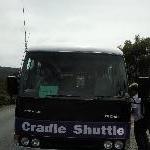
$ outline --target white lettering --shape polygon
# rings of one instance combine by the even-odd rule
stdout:
[[[83,134],[87,134],[91,135],[92,133],[92,129],[86,125],[85,124],[83,128],[84,128]]]
[[[100,128],[93,128],[93,134],[96,135],[100,135],[101,133],[101,132]]]
[[[30,130],[34,132],[36,127],[36,125],[31,125],[31,129]]]
[[[112,127],[110,126],[107,127],[108,135],[112,135]]]
[[[53,131],[53,126],[55,125],[51,124],[49,126],[49,132],[52,133]]]
[[[58,133],[57,132],[58,127],[57,124],[54,124],[54,133]]]
[[[58,133],[66,133],[66,127],[62,126],[61,125],[58,129]]]
[[[122,135],[124,135],[124,129],[122,128],[118,128],[117,130],[117,134],[121,136]]]
[[[78,134],[82,134],[82,125],[76,125],[75,124],[73,133]]]
[[[72,127],[66,126],[61,126],[57,124],[50,124],[45,126],[41,124],[31,124],[28,122],[23,122],[21,128],[22,126],[22,130],[28,132],[46,133],[59,134],[64,134],[66,133],[80,135],[80,134],[87,135],[99,135],[106,136],[104,135],[113,136],[118,136],[116,135],[123,136],[125,133],[125,129],[122,127],[118,127],[114,125],[102,125],[102,126],[100,125],[96,127],[91,125],[75,125],[73,126],[73,130],[72,132]]]
[[[45,132],[53,133],[52,132],[53,124],[48,125],[50,126],[45,126]]]
[[[113,126],[113,135],[116,135],[116,126]]]
[[[44,132],[44,126],[40,125],[37,125],[36,132]]]
[[[22,125],[22,129],[25,131],[29,131],[30,129],[30,123],[26,122],[25,121]]]
[[[45,132],[49,132],[49,126],[45,126]]]
[[[101,129],[102,131],[102,135],[106,135],[106,127],[104,126],[103,125]]]

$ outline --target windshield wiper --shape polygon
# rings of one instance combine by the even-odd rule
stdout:
[[[94,100],[101,100],[106,96],[94,96]]]
[[[47,95],[44,97],[79,97],[81,96],[71,95]]]
[[[94,100],[102,100],[106,98],[112,98],[114,96],[94,96]]]

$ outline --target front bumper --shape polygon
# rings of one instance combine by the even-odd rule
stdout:
[[[92,139],[78,138],[57,138],[43,137],[39,139],[40,141],[40,146],[36,148],[33,148],[31,144],[31,142],[28,146],[24,147],[20,142],[21,137],[15,142],[16,144],[16,149],[14,150],[38,150],[43,149],[63,149],[67,150],[80,149],[90,149],[94,150],[98,149],[101,150],[105,150],[104,146],[104,142],[107,141],[111,141],[113,144],[113,148],[110,150],[115,150],[114,145],[115,141],[119,140],[123,142],[124,144],[124,148],[122,150],[126,149],[125,148],[126,142],[128,140],[114,139],[116,140],[108,139],[96,139],[90,138]],[[34,137],[30,137],[30,142],[31,140]]]

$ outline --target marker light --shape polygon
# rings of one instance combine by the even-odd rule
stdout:
[[[33,147],[39,147],[40,143],[40,140],[35,138],[36,139],[32,139],[31,144]]]
[[[107,150],[108,150],[112,149],[113,145],[114,144],[110,141],[106,141],[105,143],[104,141],[104,148]]]
[[[122,141],[116,141],[114,145],[116,149],[120,150],[123,149],[124,144],[123,143]]]
[[[20,141],[23,146],[28,146],[29,144],[29,139],[27,137],[23,137],[23,139],[22,137]]]

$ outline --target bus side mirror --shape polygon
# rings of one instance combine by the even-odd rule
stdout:
[[[150,77],[139,77],[138,80],[138,94],[140,98],[146,98],[150,97]]]
[[[7,91],[8,93],[11,97],[18,94],[18,81],[16,76],[8,76],[7,79]]]

